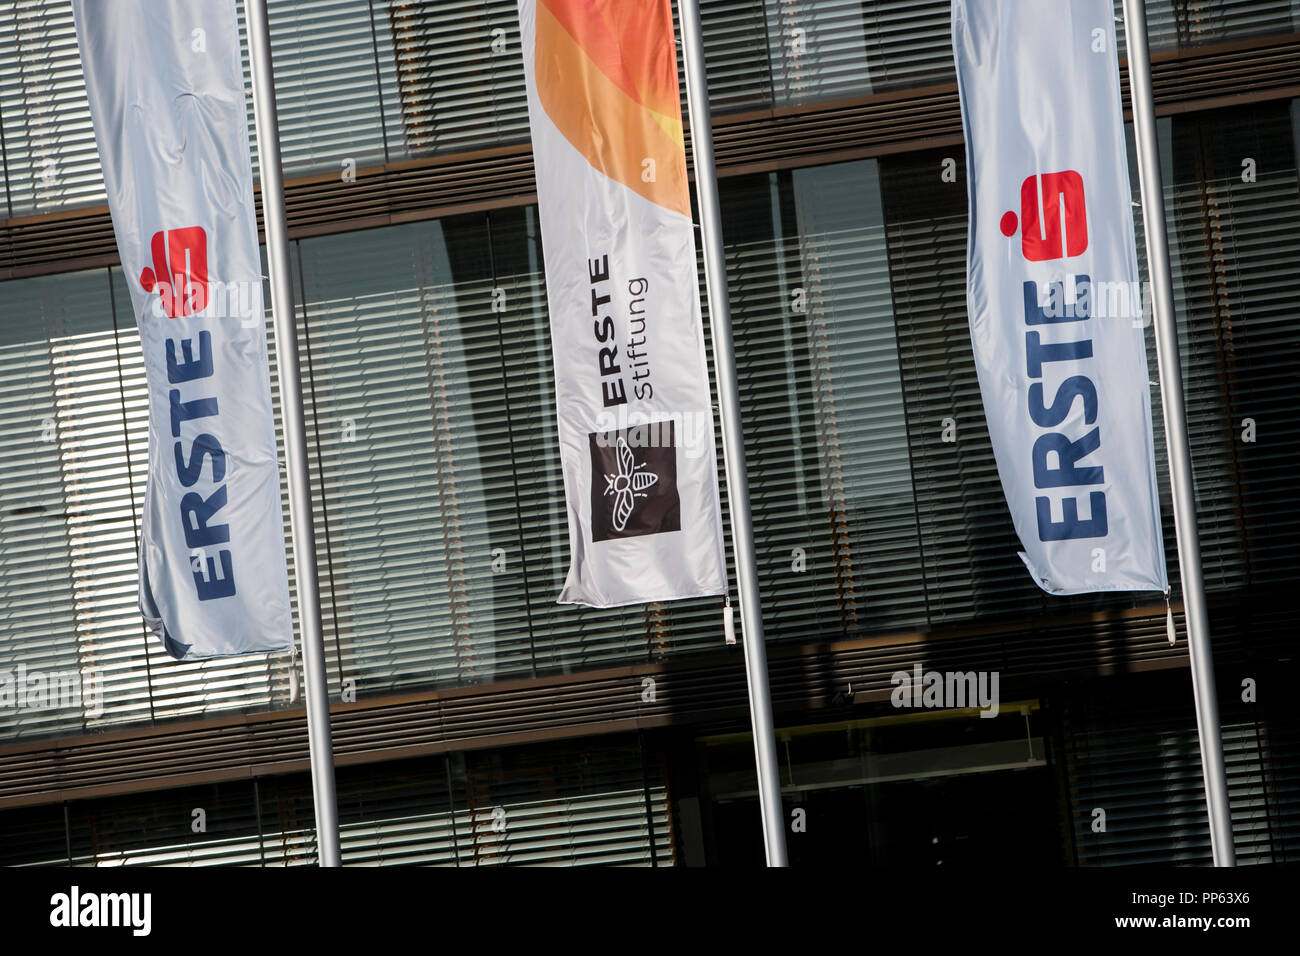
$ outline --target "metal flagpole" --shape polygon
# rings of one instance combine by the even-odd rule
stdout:
[[[1159,374],[1189,646],[1193,686],[1214,862],[1216,866],[1235,866],[1235,853],[1221,739],[1215,680],[1204,591],[1173,294],[1164,217],[1163,190],[1151,82],[1144,0],[1124,0],[1125,30],[1142,203],[1154,313]]]
[[[245,0],[264,222],[269,268],[289,488],[291,526],[303,654],[310,757],[320,867],[336,867],[341,865],[327,683],[319,599],[318,580],[293,300],[290,273],[279,138],[266,0]]]
[[[743,642],[767,861],[769,867],[787,866],[785,835],[755,557],[731,323],[704,56],[698,0],[679,0],[679,7],[696,184],[723,441],[724,464],[741,611]]]

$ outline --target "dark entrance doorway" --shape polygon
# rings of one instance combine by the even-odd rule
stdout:
[[[997,716],[981,718],[976,710],[912,712],[846,722],[780,729],[777,740],[790,866],[972,867],[1003,866],[1051,867],[1063,864],[1055,790],[1042,739],[1037,702],[1006,704]],[[705,788],[705,841],[710,864],[720,865],[762,865],[763,855],[751,740],[747,734],[702,739],[699,743]]]

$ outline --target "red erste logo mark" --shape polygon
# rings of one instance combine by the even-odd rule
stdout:
[[[139,280],[146,293],[158,291],[163,309],[170,319],[203,312],[208,300],[209,288],[206,234],[202,227],[192,226],[154,233],[151,242],[153,268],[144,267]]]
[[[1087,220],[1083,180],[1077,171],[1068,170],[1062,172],[1041,174],[1026,178],[1021,186],[1022,253],[1028,261],[1044,261],[1081,255],[1088,246]],[[1009,210],[1002,217],[1000,226],[1004,236],[1013,237],[1017,228],[1017,215]]]

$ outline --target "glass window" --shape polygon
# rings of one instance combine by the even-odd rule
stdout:
[[[677,857],[664,766],[633,737],[604,737],[598,749],[577,749],[560,743],[336,768],[342,863],[351,866],[407,865],[462,866],[515,865],[571,865],[671,866]],[[306,773],[0,811],[0,860],[7,865],[152,866],[183,865],[288,866],[315,865],[317,858],[311,780]]]
[[[327,644],[338,655],[340,679],[354,681],[360,696],[410,685],[479,683],[530,670],[529,635],[518,553],[519,533],[507,411],[503,403],[501,342],[493,307],[493,282],[485,219],[479,215],[306,240],[299,244],[306,334],[311,370],[309,418],[313,421],[320,556]]]
[[[1294,363],[1300,344],[1294,319],[1296,272],[1300,265],[1300,198],[1292,104],[1272,103],[1172,120],[1172,229],[1177,238],[1176,259],[1181,272],[1184,313],[1183,364],[1207,584],[1220,589],[1296,582],[1295,541],[1300,531],[1300,501],[1293,478],[1300,469],[1300,421],[1292,410],[1300,379]]]
[[[920,570],[917,530],[877,162],[869,160],[726,181],[723,193],[731,297],[766,628],[771,638],[800,638],[924,623],[924,592],[914,584]]]

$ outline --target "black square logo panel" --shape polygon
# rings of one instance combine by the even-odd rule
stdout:
[[[591,486],[591,527],[594,541],[632,537],[680,530],[680,502],[678,497],[674,423],[668,420],[621,430],[588,434],[592,465]]]

